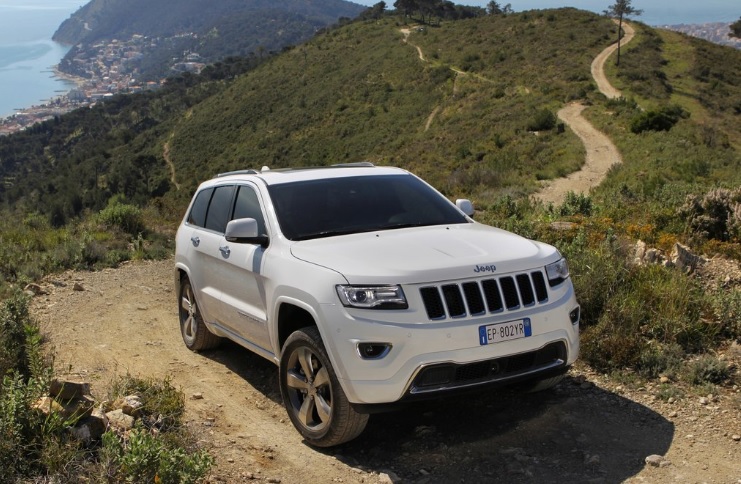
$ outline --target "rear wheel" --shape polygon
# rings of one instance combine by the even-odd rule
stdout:
[[[217,347],[221,343],[221,338],[210,332],[206,326],[200,313],[199,309],[192,286],[186,275],[180,283],[179,306],[179,317],[181,333],[185,346],[194,351],[206,350]]]
[[[318,330],[314,327],[306,327],[291,334],[284,345],[281,358],[279,371],[280,387],[283,401],[293,425],[310,444],[319,447],[330,447],[354,439],[362,432],[368,422],[368,414],[357,413],[347,398],[339,383],[330,362]]]

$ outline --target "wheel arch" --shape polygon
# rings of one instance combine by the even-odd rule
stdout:
[[[318,327],[316,317],[306,309],[290,302],[282,302],[279,307],[278,311],[277,324],[278,352],[281,352],[285,342],[292,333],[306,327]]]

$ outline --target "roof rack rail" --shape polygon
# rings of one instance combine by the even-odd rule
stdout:
[[[245,169],[243,170],[239,170],[221,173],[217,174],[216,177],[217,178],[223,177],[231,175],[250,174],[256,174],[260,173],[256,170],[252,169]]]
[[[363,161],[359,162],[354,162],[344,163],[334,164],[330,166],[334,167],[372,167],[376,166],[371,162],[367,161]]]

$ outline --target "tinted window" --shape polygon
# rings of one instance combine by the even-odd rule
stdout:
[[[196,226],[203,227],[205,226],[206,215],[210,199],[213,192],[213,188],[209,188],[201,191],[197,195],[188,218],[188,223]]]
[[[252,218],[256,220],[258,224],[258,232],[262,235],[267,235],[264,219],[260,204],[255,190],[250,187],[244,186],[240,186],[237,195],[235,203],[234,212],[232,219]]]
[[[215,188],[213,196],[209,205],[205,228],[221,233],[225,232],[226,226],[229,219],[230,211],[234,190],[234,186],[220,186]]]
[[[269,189],[282,231],[291,241],[369,231],[398,229],[403,227],[467,223],[467,219],[446,199],[419,179],[411,175],[388,175],[338,178],[272,185]]]

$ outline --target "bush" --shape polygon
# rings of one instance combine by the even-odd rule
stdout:
[[[741,187],[731,190],[723,188],[714,188],[701,197],[694,195],[687,196],[684,205],[678,209],[678,215],[687,221],[687,227],[690,232],[705,239],[713,239],[725,241],[741,237]]]
[[[694,385],[715,384],[721,384],[731,377],[731,372],[727,363],[719,360],[711,355],[702,355],[702,356],[688,363],[685,377],[689,383]]]
[[[109,205],[99,213],[98,220],[104,225],[109,228],[118,228],[131,235],[137,235],[145,231],[145,226],[141,209],[135,206],[122,203],[114,198]]]
[[[566,195],[564,202],[557,210],[557,213],[562,216],[571,216],[576,215],[591,216],[593,209],[592,199],[587,195],[576,193],[569,191]]]
[[[201,449],[190,454],[178,446],[170,446],[164,439],[160,438],[146,430],[138,428],[130,432],[125,442],[120,440],[114,432],[107,432],[103,437],[103,452],[108,469],[108,475],[127,482],[153,482],[165,484],[179,484],[194,483],[204,478],[213,464],[213,458]]]
[[[688,117],[688,113],[678,106],[669,106],[658,110],[646,111],[633,118],[630,128],[633,133],[638,134],[645,131],[669,131],[680,119]]]
[[[667,347],[677,346],[685,352],[695,352],[710,344],[719,337],[719,326],[703,323],[700,317],[707,305],[703,293],[694,281],[677,271],[666,269],[660,266],[636,266],[628,269],[612,296],[605,301],[596,325],[587,328],[583,335],[583,355],[585,360],[600,371],[611,371],[628,367],[637,369],[650,376],[669,368],[669,358],[664,361],[658,360],[652,346]]]
[[[527,131],[545,131],[550,130],[556,127],[557,121],[557,117],[553,112],[546,108],[538,111],[527,127]]]

